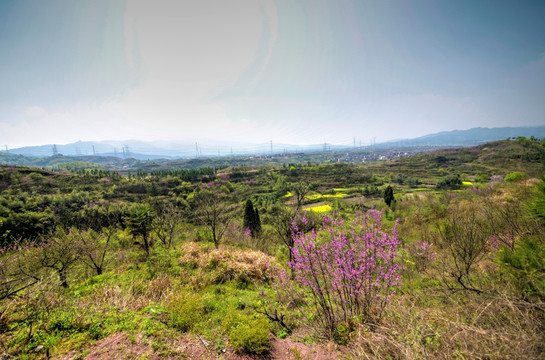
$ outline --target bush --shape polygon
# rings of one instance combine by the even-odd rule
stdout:
[[[521,172],[512,172],[514,173],[510,173],[505,176],[504,179],[507,182],[519,182],[526,179],[527,175]]]
[[[94,340],[98,340],[108,335],[108,330],[107,332],[106,327],[103,322],[103,321],[99,320],[99,321],[93,323],[89,325],[89,327],[87,331],[89,337]]]
[[[192,329],[194,325],[202,320],[204,313],[204,304],[199,294],[193,293],[186,291],[173,298],[166,307],[170,313],[170,317],[169,324],[174,327],[183,332],[186,332]]]
[[[298,229],[294,220],[293,238],[294,236],[293,260],[288,263],[293,273],[293,281],[285,271],[278,271],[275,287],[280,299],[293,303],[296,297],[306,301],[300,309],[304,318],[317,325],[316,329],[328,338],[333,339],[340,323],[350,323],[355,317],[370,322],[378,321],[391,296],[395,292],[394,288],[400,284],[400,275],[403,267],[400,263],[398,248],[401,244],[395,226],[391,233],[386,232],[381,222],[383,214],[375,210],[370,210],[361,214],[356,214],[356,220],[344,227],[342,218],[324,216],[323,229],[306,234]],[[304,216],[301,221],[306,224]]]
[[[512,279],[520,294],[525,300],[538,299],[545,299],[545,244],[538,239],[528,238],[522,240],[512,251],[507,248],[502,249],[499,253],[500,260],[506,271]]]
[[[270,325],[268,321],[261,317],[257,317],[253,318],[246,315],[234,313],[226,318],[222,325],[227,332],[230,344],[236,352],[246,352],[256,354],[262,354],[268,352],[270,349],[270,341],[269,337]]]
[[[420,272],[424,271],[436,258],[438,256],[434,250],[433,243],[420,240],[407,245],[407,250],[416,268]]]
[[[459,175],[451,175],[442,179],[436,184],[436,188],[439,190],[455,190],[461,188],[462,184],[462,183],[461,179]]]
[[[345,322],[340,322],[337,326],[334,332],[333,340],[334,340],[336,344],[345,346],[349,344],[350,340],[350,336],[354,329],[353,325],[349,324]]]

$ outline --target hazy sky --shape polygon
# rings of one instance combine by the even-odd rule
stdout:
[[[80,140],[155,140],[218,141],[351,144],[354,137],[365,145],[375,136],[377,141],[418,136],[439,131],[484,126],[488,127],[545,125],[545,1],[514,1],[306,0],[152,0],[46,0],[1,0],[0,5],[0,145],[12,148],[27,145],[62,144]]]

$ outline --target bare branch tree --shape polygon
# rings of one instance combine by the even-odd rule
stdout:
[[[220,189],[212,189],[202,190],[196,194],[194,198],[195,214],[196,219],[203,225],[209,228],[212,234],[214,245],[217,248],[231,220],[230,212],[231,208],[227,194],[223,193]]]
[[[39,272],[39,267],[37,263],[28,261],[29,258],[28,253],[35,250],[32,243],[27,243],[23,244],[19,241],[9,249],[2,249],[0,252],[0,300],[13,297],[22,291],[38,283],[41,279]]]
[[[32,259],[29,261],[36,261],[44,267],[54,270],[58,275],[62,287],[68,288],[67,278],[69,269],[80,259],[81,253],[81,247],[74,243],[72,233],[66,234],[59,229],[57,232],[49,236],[43,238],[35,254],[37,259]]]
[[[490,226],[488,221],[479,208],[473,205],[464,207],[460,205],[448,212],[445,223],[439,229],[439,238],[438,244],[448,252],[451,262],[444,262],[451,276],[465,290],[469,290],[477,292],[483,292],[474,286],[473,281],[473,269],[477,262],[481,260],[486,253],[488,242],[492,234]]]
[[[310,213],[306,215],[309,222],[303,223],[298,215],[297,211],[289,207],[285,206],[275,212],[273,219],[274,228],[279,238],[287,247],[289,251],[289,260],[292,261],[293,257],[292,249],[294,245],[292,227],[294,220],[296,223],[299,230],[300,228],[303,232],[307,232],[313,229],[319,221],[318,217]]]
[[[156,215],[153,225],[153,233],[165,247],[169,248],[175,238],[179,233],[179,226],[181,222],[183,211],[181,209],[171,202],[157,202],[153,204]]]
[[[295,209],[299,210],[303,204],[305,198],[308,193],[309,193],[310,189],[309,185],[303,182],[298,182],[292,185],[293,193],[296,199],[297,204]]]
[[[84,231],[82,230],[73,229],[71,233],[74,239],[74,243],[79,245],[81,249],[82,259],[83,263],[95,271],[97,276],[103,273],[106,262],[106,255],[110,248],[110,242],[115,233],[115,228],[111,227],[109,228],[105,228],[100,233],[93,230]]]

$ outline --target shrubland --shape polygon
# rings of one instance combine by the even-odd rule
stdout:
[[[489,358],[539,358],[545,355],[545,185],[541,143],[531,139],[518,139],[469,149],[451,150],[369,165],[319,164],[169,171],[151,174],[143,171],[123,176],[94,166],[74,173],[13,166],[0,166],[0,354],[5,358],[86,358],[106,341],[122,334],[128,343],[146,350],[133,356],[111,348],[111,358],[126,356],[145,358],[218,358],[269,357],[284,340],[329,349],[340,359]],[[296,346],[288,357],[301,358]]]

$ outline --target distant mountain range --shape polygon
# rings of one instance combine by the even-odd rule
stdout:
[[[215,144],[211,139],[204,143],[190,143],[147,142],[134,140],[126,141],[102,141],[98,142],[86,141],[80,141],[66,145],[52,144],[9,149],[9,154],[37,157],[43,157],[55,155],[76,156],[101,156],[105,157],[112,156],[122,158],[132,158],[140,160],[175,159],[202,157],[213,157],[235,155],[254,155],[287,153],[332,150],[347,148],[343,146],[327,144],[313,145],[298,145],[273,143],[251,144],[238,144],[221,143]]]
[[[148,142],[133,140],[125,141],[102,141],[98,142],[82,141],[64,145],[54,144],[24,147],[9,150],[9,154],[37,157],[43,157],[60,154],[67,156],[112,156],[122,158],[132,158],[140,160],[173,159],[204,157],[213,157],[231,155],[252,155],[290,152],[302,152],[339,150],[344,149],[349,150],[354,148],[346,145],[318,144],[301,146],[301,145],[271,143],[253,144],[237,144],[221,143],[215,144],[210,139],[205,143],[186,143]],[[460,130],[446,131],[410,139],[402,139],[379,143],[372,146],[383,148],[404,147],[465,147],[519,136],[545,138],[545,125],[535,127],[517,127],[483,128],[479,127],[466,130]]]
[[[460,130],[446,131],[427,135],[420,137],[409,139],[395,140],[382,143],[377,145],[390,147],[403,146],[428,146],[463,147],[479,145],[479,144],[521,136],[528,137],[545,138],[545,126],[537,126],[535,127],[510,127],[488,128],[478,127],[465,130]]]

